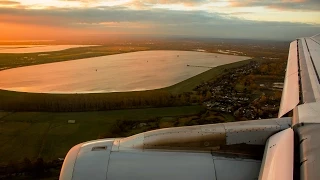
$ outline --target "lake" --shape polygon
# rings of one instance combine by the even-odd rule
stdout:
[[[161,88],[170,86],[208,70],[212,67],[244,60],[249,59],[249,57],[218,54],[201,52],[183,51],[176,51],[159,50],[155,51],[143,51],[113,55],[90,58],[61,62],[30,66],[11,69],[0,71],[0,89],[27,92],[56,93],[85,93],[108,92],[119,92],[145,90]]]
[[[0,53],[12,53],[16,54],[19,53],[31,53],[46,52],[59,51],[68,49],[72,48],[85,47],[94,46],[98,46],[96,45],[0,45]]]

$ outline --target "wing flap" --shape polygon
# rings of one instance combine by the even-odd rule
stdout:
[[[265,149],[264,155],[260,172],[259,176],[259,180],[293,180],[293,174],[294,152],[293,153],[294,146],[294,134],[293,129],[289,128],[282,131],[270,137],[267,142]]]
[[[278,116],[279,118],[281,117],[293,109],[299,102],[299,88],[298,67],[298,59],[297,44],[297,40],[292,42],[291,41],[290,47],[287,66],[286,71],[284,86],[282,94],[281,102]]]

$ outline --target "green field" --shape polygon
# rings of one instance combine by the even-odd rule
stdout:
[[[223,73],[225,69],[236,68],[240,66],[244,65],[255,59],[249,59],[247,60],[241,61],[233,63],[218,66],[200,74],[195,76],[169,87],[163,88],[163,90],[165,90],[171,93],[177,94],[185,92],[189,92],[193,90],[195,87],[204,82],[215,79],[216,78]]]
[[[42,157],[46,160],[50,160],[65,156],[67,152],[72,146],[85,141],[96,139],[102,134],[109,134],[110,138],[114,135],[110,134],[115,123],[119,120],[125,120],[141,122],[147,122],[151,119],[165,117],[176,117],[197,114],[204,109],[200,106],[183,106],[181,107],[153,108],[141,109],[121,110],[94,112],[59,113],[39,112],[21,112],[11,113],[1,118],[0,119],[0,162],[5,163],[12,161],[19,161],[26,157],[30,159],[34,159],[38,157]],[[68,120],[75,120],[76,124],[68,124]],[[143,129],[136,129],[136,133],[143,131]]]

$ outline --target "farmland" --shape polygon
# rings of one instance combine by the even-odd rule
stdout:
[[[0,117],[0,142],[2,145],[0,148],[0,162],[5,163],[12,161],[20,161],[24,158],[35,159],[40,157],[46,160],[52,160],[60,157],[63,158],[71,147],[79,143],[99,138],[116,137],[123,135],[130,135],[131,131],[126,134],[112,134],[112,129],[118,120],[122,120],[131,121],[137,123],[144,123],[147,125],[133,129],[136,134],[145,130],[158,128],[158,124],[161,122],[161,118],[168,117],[175,118],[197,114],[204,110],[201,106],[182,106],[180,107],[150,108],[144,109],[118,110],[111,111],[89,112],[60,113],[40,112],[21,112],[9,113],[1,112]],[[153,121],[158,120],[157,124],[148,124],[149,121]],[[75,124],[68,124],[68,120],[75,120]]]

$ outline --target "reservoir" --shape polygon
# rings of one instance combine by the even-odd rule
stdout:
[[[249,59],[249,57],[218,54],[201,52],[185,51],[178,51],[158,50],[156,51],[144,51],[105,56],[53,63],[22,67],[0,71],[0,89],[27,92],[50,93],[86,93],[109,92],[120,92],[156,89],[170,86],[206,71],[212,67],[244,60]]]
[[[48,52],[59,51],[68,49],[73,48],[84,47],[97,46],[95,45],[0,45],[0,53],[11,53],[15,54],[20,53],[33,53],[44,52]]]

